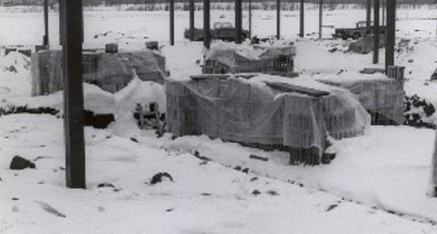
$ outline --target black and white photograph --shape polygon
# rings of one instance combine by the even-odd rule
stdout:
[[[437,0],[0,0],[0,234],[345,234],[437,234]]]

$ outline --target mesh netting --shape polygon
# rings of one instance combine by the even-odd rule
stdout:
[[[83,57],[83,77],[85,82],[91,83],[96,85],[107,91],[113,92],[117,91],[126,86],[129,81],[134,77],[134,69],[139,78],[144,81],[153,81],[162,84],[166,76],[165,67],[165,60],[162,56],[151,51],[139,51],[137,52],[122,52],[113,54],[97,52],[84,52]],[[42,51],[33,54],[31,60],[32,66],[31,70],[32,78],[32,95],[40,95],[53,93],[62,89],[62,52],[51,50],[49,51]]]
[[[246,143],[256,143],[266,145],[279,145],[289,148],[317,148],[321,150],[325,149],[327,134],[338,139],[363,134],[370,124],[370,119],[364,108],[352,96],[348,91],[337,88],[328,88],[328,95],[317,97],[296,92],[283,92],[268,86],[264,82],[247,80],[240,78],[216,79],[211,78],[198,80],[167,80],[166,84],[167,106],[167,121],[169,131],[176,135],[196,135],[205,134],[209,136],[221,138],[225,140]],[[305,88],[305,83],[299,83],[299,87]]]
[[[271,73],[275,72],[280,73],[292,73],[294,69],[293,59],[295,54],[295,49],[292,45],[282,46],[264,46],[258,45],[254,47],[247,45],[238,45],[226,43],[216,43],[206,55],[205,64],[203,69],[203,73],[209,74],[255,72],[262,72]]]
[[[398,124],[402,124],[404,121],[403,113],[404,109],[404,99],[405,97],[402,80],[390,79],[386,78],[386,79],[365,79],[343,81],[327,80],[319,80],[320,82],[344,88],[350,91],[358,99],[365,109],[372,113],[378,113]]]

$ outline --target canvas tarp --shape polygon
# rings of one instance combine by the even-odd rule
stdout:
[[[325,147],[327,134],[335,138],[352,137],[362,134],[369,128],[370,118],[363,107],[352,96],[348,91],[337,88],[329,89],[329,95],[318,98],[303,94],[295,93],[284,93],[274,89],[261,82],[257,82],[240,78],[222,79],[182,80],[167,79],[166,84],[167,108],[167,118],[168,130],[177,136],[184,135],[196,135],[205,134],[209,136],[221,138],[225,140],[246,143],[257,143],[265,145],[281,145],[292,148],[306,148],[315,147],[322,151]]]
[[[165,70],[165,60],[162,56],[151,51],[137,51],[133,52],[108,53],[98,52],[83,52],[83,74],[84,82],[92,83],[102,88],[107,91],[114,92],[105,87],[115,87],[117,91],[127,85],[128,82],[134,78],[134,70],[140,79],[144,81],[151,81],[159,83],[164,83],[164,78],[167,76]],[[32,54],[31,62],[32,86],[32,95],[40,95],[53,93],[62,89],[62,52],[57,50],[47,50]]]
[[[404,101],[405,95],[403,87],[403,81],[389,78],[381,78],[375,79],[368,78],[364,79],[359,79],[337,80],[333,79],[327,80],[318,80],[321,82],[347,89],[359,100],[366,110],[370,112],[382,114],[387,118],[394,121],[398,124],[402,124],[404,120],[403,114],[404,110]]]

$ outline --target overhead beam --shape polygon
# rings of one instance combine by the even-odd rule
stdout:
[[[374,18],[373,37],[374,41],[373,56],[373,64],[377,64],[379,61],[379,48],[380,30],[380,26],[379,28],[380,20],[379,16],[380,8],[380,0],[374,0]]]
[[[62,68],[64,97],[64,132],[66,152],[66,183],[68,188],[86,188],[85,169],[85,155],[84,132],[83,92],[82,63],[82,47],[83,31],[82,22],[83,24],[82,0],[61,0],[62,4],[62,29],[64,27],[62,39],[63,64]]]
[[[235,43],[237,44],[241,44],[242,42],[242,0],[235,0],[235,26],[236,30],[235,37]]]
[[[395,59],[394,54],[395,50],[396,18],[396,11],[397,1],[395,0],[389,0],[391,1],[387,1],[386,5],[387,11],[387,16],[386,21],[387,19],[386,28],[386,45],[385,64],[386,71],[387,73],[388,66],[394,65]]]
[[[206,49],[210,49],[211,40],[210,25],[210,0],[203,0],[204,9],[203,12],[203,36],[204,46]]]

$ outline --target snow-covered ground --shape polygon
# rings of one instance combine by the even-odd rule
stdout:
[[[65,168],[62,119],[51,115],[14,114],[0,117],[0,233],[300,233],[437,233],[437,199],[427,196],[435,131],[405,127],[372,127],[370,134],[360,137],[338,141],[330,148],[338,154],[331,164],[315,167],[289,166],[286,152],[269,152],[211,139],[205,136],[187,136],[173,139],[169,133],[159,138],[151,131],[137,129],[131,113],[137,100],[145,102],[159,101],[161,109],[166,109],[163,86],[135,79],[127,88],[113,95],[102,91],[91,85],[85,85],[85,107],[97,113],[114,113],[117,121],[105,129],[86,127],[87,177],[87,190],[71,190],[65,188]],[[85,16],[85,47],[103,47],[104,43],[117,41],[122,48],[131,49],[142,48],[146,40],[157,40],[164,46],[162,50],[173,78],[182,78],[201,71],[197,61],[203,58],[202,43],[183,40],[183,29],[188,26],[188,12],[176,12],[176,46],[168,47],[168,12],[86,11]],[[297,11],[282,13],[282,31],[285,39],[293,42],[297,48],[296,69],[302,77],[351,79],[364,76],[357,72],[365,67],[384,67],[383,49],[378,65],[371,65],[371,54],[363,55],[345,53],[348,42],[337,40],[317,40],[317,9],[307,11],[307,32],[311,35],[305,39],[297,39],[298,25]],[[436,11],[423,9],[415,10],[400,9],[398,13],[398,39],[411,39],[412,52],[397,52],[397,64],[406,66],[406,95],[416,94],[437,105],[437,84],[428,80],[432,71],[437,68]],[[31,97],[30,59],[13,51],[7,57],[0,52],[0,108],[6,108],[12,105],[34,107],[46,106],[62,110],[62,92],[40,97]],[[40,43],[43,30],[42,15],[34,13],[14,13],[2,11],[0,18],[0,45],[31,45]],[[365,16],[364,10],[349,9],[324,12],[326,25],[341,27],[351,27]],[[275,12],[254,11],[254,32],[261,37],[275,34]],[[20,171],[9,170],[9,163],[16,154],[33,161],[37,168]],[[50,16],[51,42],[56,45],[59,37],[57,14],[53,12]],[[233,21],[233,11],[213,11],[212,21]],[[150,179],[158,172],[168,172],[174,180],[151,185]],[[250,153],[268,158],[267,162],[249,159]],[[201,12],[196,13],[196,26],[202,27]],[[328,38],[333,29],[325,28],[324,37]],[[207,162],[198,158],[195,153],[213,160]],[[102,183],[112,184],[99,188]]]

